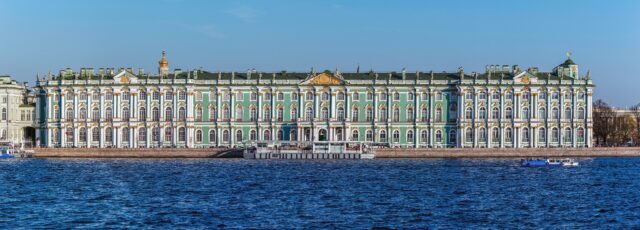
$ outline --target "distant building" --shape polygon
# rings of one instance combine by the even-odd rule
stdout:
[[[35,89],[38,95],[37,110],[39,122],[37,135],[43,147],[106,147],[129,148],[174,147],[204,148],[222,146],[228,147],[250,145],[262,140],[278,146],[293,141],[355,141],[407,148],[443,148],[447,147],[472,148],[590,147],[592,132],[591,108],[593,84],[589,76],[580,77],[577,65],[569,58],[550,72],[540,72],[537,68],[521,69],[517,66],[488,65],[484,73],[467,73],[461,68],[456,72],[366,72],[344,73],[338,70],[317,72],[313,69],[308,72],[291,73],[287,72],[266,73],[253,70],[242,72],[210,72],[202,70],[169,70],[169,63],[163,51],[157,75],[148,74],[141,69],[98,69],[84,68],[77,72],[67,69],[38,80]]]
[[[27,83],[19,83],[8,76],[0,76],[0,142],[18,145],[24,144],[28,147],[35,144],[35,97],[29,89]]]

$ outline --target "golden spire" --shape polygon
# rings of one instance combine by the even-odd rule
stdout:
[[[165,67],[168,68],[168,62],[166,58],[166,54],[165,51],[162,51],[162,57],[160,61],[159,62],[159,67],[161,68]]]

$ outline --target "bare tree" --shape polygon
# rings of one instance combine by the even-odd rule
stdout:
[[[612,136],[613,132],[615,129],[614,122],[616,115],[614,110],[607,103],[600,99],[597,99],[593,104],[593,128],[594,136],[596,141],[596,145],[602,146],[603,145],[610,145],[609,141],[609,137]]]
[[[640,139],[640,103],[636,105],[635,105],[630,108],[632,114],[635,119],[636,123],[636,134],[637,134],[634,138],[634,142],[637,146]]]

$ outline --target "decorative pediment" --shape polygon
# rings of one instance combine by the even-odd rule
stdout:
[[[315,75],[310,75],[303,81],[299,84],[306,85],[343,85],[346,83],[340,76],[334,75],[330,73],[325,72]]]
[[[134,83],[134,84],[138,82],[138,78],[134,75],[129,72],[125,71],[121,71],[121,72],[114,76],[114,82],[117,83],[125,84]]]
[[[524,71],[515,76],[514,78],[514,82],[516,83],[525,84],[536,83],[538,79],[536,76],[528,72]]]

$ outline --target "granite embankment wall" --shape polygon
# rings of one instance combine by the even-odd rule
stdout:
[[[574,149],[570,148],[520,149],[435,149],[380,149],[376,150],[375,158],[464,158],[488,158],[511,157],[640,157],[640,147],[630,147],[602,148],[598,148],[588,148]]]
[[[640,157],[640,147],[618,147],[616,148],[605,148],[573,149],[556,148],[542,149],[429,149],[377,149],[375,157],[381,158],[475,158],[524,157]],[[38,148],[34,150],[33,157],[58,157],[81,158],[242,158],[242,151],[235,149],[214,148],[206,149],[172,149],[168,148],[158,149],[124,149],[106,148],[102,149],[88,148]]]
[[[157,149],[127,149],[105,148],[101,149],[89,148],[36,148],[34,150],[33,157],[57,157],[80,158],[242,158],[242,150],[219,148],[197,149],[173,149],[169,148]]]

